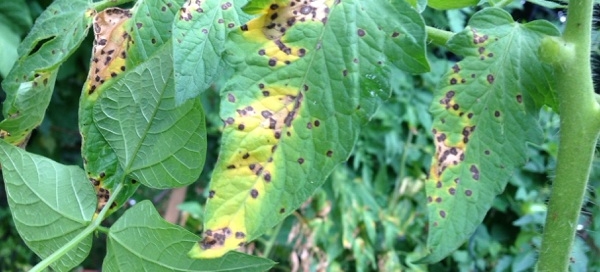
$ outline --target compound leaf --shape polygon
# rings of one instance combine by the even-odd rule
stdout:
[[[204,113],[199,99],[190,100],[176,107],[173,77],[173,66],[171,54],[171,44],[167,43],[163,48],[147,61],[127,72],[117,81],[105,90],[94,107],[94,121],[101,133],[114,151],[125,174],[130,176],[147,186],[157,188],[169,188],[186,185],[195,181],[203,168],[206,145]]]
[[[525,24],[515,23],[509,14],[501,9],[489,8],[475,14],[464,31],[455,35],[448,43],[451,49],[466,57],[454,65],[441,81],[430,109],[435,118],[433,129],[436,151],[431,167],[429,180],[426,185],[430,223],[428,245],[431,252],[422,262],[437,262],[459,247],[475,230],[489,209],[496,195],[503,191],[508,180],[515,168],[526,163],[526,142],[540,143],[542,135],[537,120],[537,109],[546,101],[552,104],[552,94],[539,86],[551,86],[551,70],[537,59],[538,48],[544,35],[557,35],[558,31],[548,23],[533,22]]]
[[[41,123],[50,100],[59,66],[73,53],[86,36],[95,10],[91,8],[89,0],[58,0],[53,3],[42,13],[29,33],[17,50],[19,58],[3,82],[2,86],[7,95],[3,105],[3,114],[5,118],[0,124],[0,137],[11,144],[20,145],[25,144],[32,130]]]
[[[27,245],[41,258],[47,257],[78,235],[91,221],[96,205],[95,192],[89,183],[83,170],[76,166],[65,166],[43,157],[26,152],[3,141],[0,141],[0,161],[4,178],[8,200],[17,230]],[[68,271],[82,262],[87,256],[91,248],[92,236],[90,235],[68,252],[60,259],[51,265],[56,271]]]
[[[175,70],[176,102],[181,103],[187,99],[193,98],[197,96],[212,84],[218,72],[221,60],[221,56],[227,35],[232,29],[236,29],[240,26],[239,7],[248,1],[242,0],[188,0],[180,10],[173,26],[173,32],[174,42],[173,51]]]
[[[137,204],[126,212],[110,229],[108,236],[108,252],[103,264],[103,271],[265,271],[271,268],[275,263],[267,259],[252,256],[237,252],[232,252],[219,259],[203,260],[196,260],[189,258],[185,254],[193,244],[197,243],[198,237],[181,227],[167,222],[161,218],[150,201],[145,200]]]
[[[251,1],[244,10],[261,15],[230,34],[224,57],[237,70],[222,92],[221,116],[225,124],[220,155],[211,180],[209,198],[206,207],[203,240],[191,250],[191,256],[202,258],[218,257],[246,242],[256,238],[296,209],[321,185],[337,164],[347,159],[357,138],[360,128],[377,108],[378,96],[388,94],[383,89],[387,83],[389,66],[396,66],[412,72],[423,72],[429,68],[424,53],[425,43],[424,24],[417,11],[404,1],[304,1],[262,1]]]

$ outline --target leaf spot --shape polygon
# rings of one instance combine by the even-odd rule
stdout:
[[[227,2],[221,5],[222,10],[226,10],[230,8],[231,6],[232,8],[232,4],[231,2]]]
[[[480,174],[479,169],[475,166],[477,165],[471,165],[470,170],[471,173],[474,180],[479,180],[480,176]]]

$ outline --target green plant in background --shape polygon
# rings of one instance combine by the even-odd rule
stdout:
[[[18,59],[10,71],[1,70],[6,97],[0,129],[0,160],[12,216],[23,240],[42,260],[33,270],[49,267],[63,271],[78,266],[90,253],[94,232],[107,234],[107,252],[102,265],[105,270],[267,270],[275,264],[269,258],[282,262],[276,269],[385,270],[438,270],[455,266],[463,270],[523,271],[534,267],[539,249],[538,270],[583,270],[597,265],[584,252],[597,250],[600,238],[592,231],[574,241],[577,225],[598,229],[597,217],[580,212],[599,131],[589,63],[592,1],[571,3],[564,34],[546,20],[518,23],[503,9],[512,1],[429,1],[307,1],[285,0],[223,1],[137,1],[130,9],[114,8],[133,1],[56,1],[46,8],[17,50]],[[63,165],[19,148],[25,146],[34,128],[45,131],[44,116],[65,66],[79,52],[91,51],[84,41],[90,28],[93,36],[92,56],[78,111],[83,168]],[[165,189],[192,184],[199,176],[207,159],[211,183],[204,191],[205,211],[190,202],[180,208],[196,218],[187,222],[191,231],[202,229],[202,238],[160,218],[152,204],[145,200],[126,210],[109,229],[100,225],[106,217],[119,209],[142,187]],[[448,23],[440,11],[425,10],[426,4],[438,9],[454,9],[480,4],[480,10],[464,9],[471,17],[465,29],[454,33],[424,25],[426,20],[440,26]],[[550,191],[540,189],[547,174],[557,168],[546,221],[544,201]],[[560,112],[560,144],[556,147],[556,118],[548,109]],[[211,147],[210,136],[222,133],[218,155]],[[27,10],[24,3],[0,5],[7,10]],[[452,64],[443,55],[449,51],[462,59]],[[426,52],[428,40],[439,47],[437,53]],[[241,247],[264,258],[232,251]],[[512,215],[512,219],[494,215],[495,211]],[[514,233],[500,226],[518,225]],[[542,241],[537,228],[545,222]],[[538,1],[542,6],[557,7],[554,3]],[[216,110],[213,95],[222,98]],[[0,68],[13,66],[9,57]],[[53,146],[34,141],[33,146]]]

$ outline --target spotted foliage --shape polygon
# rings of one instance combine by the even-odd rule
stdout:
[[[501,193],[514,169],[526,162],[526,142],[537,142],[541,141],[534,97],[537,91],[534,86],[549,85],[550,76],[549,69],[534,59],[541,39],[545,35],[557,35],[556,29],[547,23],[533,22],[521,25],[513,21],[509,14],[499,9],[487,9],[473,16],[468,28],[451,39],[448,44],[450,48],[466,57],[451,68],[442,79],[431,106],[431,111],[435,117],[432,131],[436,148],[426,187],[430,221],[430,231],[428,244],[432,253],[425,260],[435,262],[444,257],[459,246],[472,234],[487,212],[497,194]]]
[[[89,180],[95,188],[98,200],[97,214],[104,207],[110,196],[111,192],[116,185],[121,182],[122,177],[118,174],[120,170],[116,155],[93,123],[93,107],[100,94],[113,83],[115,78],[127,70],[127,51],[132,42],[130,33],[127,29],[131,21],[132,13],[128,10],[117,8],[110,8],[96,14],[93,24],[94,38],[94,43],[89,74],[83,89],[80,102],[79,119],[79,125],[82,138],[82,155],[86,172]],[[121,197],[111,205],[112,210],[126,202],[126,197]],[[139,185],[132,179],[128,184],[126,191],[132,192]]]
[[[179,103],[197,96],[210,86],[218,73],[225,41],[228,33],[239,28],[241,20],[247,20],[246,16],[239,12],[240,6],[248,1],[242,0],[187,0],[178,12],[173,25],[175,71],[176,99]]]
[[[236,73],[222,91],[223,146],[212,177],[206,209],[203,238],[190,253],[192,257],[209,258],[218,257],[257,237],[291,213],[320,186],[335,166],[346,159],[356,140],[361,125],[365,123],[376,108],[378,95],[384,95],[387,75],[384,68],[388,65],[402,66],[406,62],[424,62],[424,28],[404,29],[402,22],[414,21],[419,15],[401,0],[393,6],[372,5],[363,1],[308,1],[290,0],[284,1],[252,1],[243,9],[259,16],[233,31],[225,47],[226,61],[235,67]],[[409,44],[418,50],[412,52],[414,56],[400,62],[394,52],[398,49],[389,44]],[[394,10],[396,25],[379,29],[376,24],[384,25],[378,13]],[[360,52],[381,52],[365,56]],[[348,22],[351,15],[361,19]],[[421,69],[427,65],[421,63]]]
[[[89,1],[81,0],[70,1],[66,0],[57,0],[42,13],[29,33],[18,48],[19,58],[2,83],[2,88],[6,93],[6,98],[3,102],[2,112],[5,118],[0,123],[0,138],[12,144],[24,146],[29,138],[31,131],[41,124],[52,95],[57,74],[60,66],[77,48],[86,36],[93,17],[96,12],[91,7]]]

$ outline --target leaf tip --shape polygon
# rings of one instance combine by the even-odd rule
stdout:
[[[221,257],[227,253],[240,247],[246,242],[246,233],[243,231],[233,231],[228,227],[214,230],[207,229],[203,234],[203,239],[194,245],[192,249],[188,253],[189,257],[197,259],[209,259]]]

